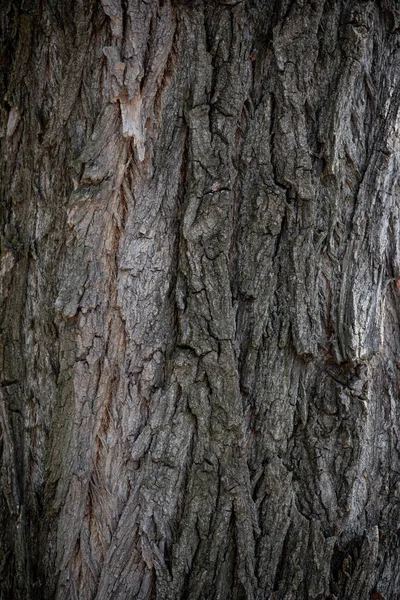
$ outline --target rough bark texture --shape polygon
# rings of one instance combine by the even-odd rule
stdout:
[[[400,597],[400,347],[399,156],[400,14],[397,1],[325,0],[147,0],[1,0],[1,112],[1,387],[0,596],[2,600],[138,600],[394,599]]]

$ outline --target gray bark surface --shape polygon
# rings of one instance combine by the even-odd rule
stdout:
[[[400,597],[400,290],[399,185],[400,11],[396,1],[326,0],[77,0],[1,1],[1,118],[0,413],[0,600],[393,600]]]

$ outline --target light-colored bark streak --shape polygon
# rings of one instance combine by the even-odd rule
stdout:
[[[396,598],[400,591],[397,525],[399,518],[399,253],[398,26],[392,2],[236,2],[103,0],[75,3],[73,11],[52,1],[24,14],[7,2],[4,35],[10,71],[1,81],[1,157],[3,206],[1,218],[1,388],[0,598],[86,600],[335,599]]]

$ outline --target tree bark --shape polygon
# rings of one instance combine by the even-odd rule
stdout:
[[[0,600],[251,600],[394,599],[400,596],[400,347],[399,156],[400,11],[395,0],[174,0],[2,0],[1,97],[1,386]]]

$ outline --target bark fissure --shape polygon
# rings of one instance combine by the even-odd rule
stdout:
[[[47,0],[37,7],[7,0],[0,24],[4,45],[0,50],[2,106],[0,110],[1,211],[0,216],[0,484],[0,598],[28,600],[222,599],[239,600],[396,598],[400,589],[398,532],[400,485],[398,429],[400,284],[399,203],[399,29],[394,2],[312,0],[174,1],[107,0],[56,4]]]

